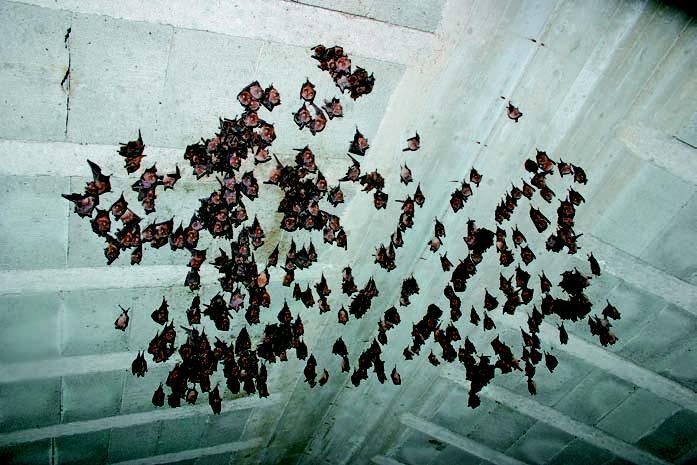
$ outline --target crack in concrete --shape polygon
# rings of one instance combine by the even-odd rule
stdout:
[[[72,27],[72,18],[71,23],[66,32],[64,39],[64,45],[68,52],[68,66],[65,74],[61,82],[61,86],[66,93],[66,113],[64,134],[67,138],[69,118],[70,104],[71,82],[71,55],[70,42]]]

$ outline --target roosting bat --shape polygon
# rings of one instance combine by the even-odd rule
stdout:
[[[509,102],[506,109],[508,118],[515,121],[517,123],[519,118],[522,117],[523,113],[509,101]]]
[[[128,312],[131,308],[125,309],[123,307],[119,306],[119,307],[122,311],[115,321],[115,329],[123,331],[127,328],[129,321],[129,317]]]
[[[415,151],[419,150],[420,146],[420,137],[418,133],[417,131],[413,137],[407,139],[407,147],[402,150],[404,151]]]

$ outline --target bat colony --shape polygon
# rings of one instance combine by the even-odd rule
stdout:
[[[200,288],[200,270],[210,251],[197,248],[201,232],[230,241],[230,252],[221,249],[211,262],[219,273],[220,291],[206,304],[195,294],[185,313],[189,324],[179,342],[166,298],[150,315],[159,328],[146,350],[156,364],[178,354],[178,361],[165,380],[154,393],[151,401],[157,406],[196,403],[199,392],[206,392],[213,412],[221,413],[221,388],[210,381],[221,365],[228,390],[268,397],[267,364],[288,360],[291,351],[305,363],[304,376],[310,387],[327,383],[330,372],[324,367],[318,377],[317,361],[304,342],[304,324],[298,311],[294,318],[287,300],[282,303],[276,323],[267,325],[255,346],[245,326],[230,343],[199,330],[203,314],[222,332],[229,331],[232,316],[244,309],[244,318],[249,325],[259,324],[262,308],[270,308],[272,299],[267,289],[273,267],[283,268],[282,286],[292,287],[292,298],[308,308],[318,305],[320,314],[332,311],[327,299],[332,291],[324,276],[312,287],[302,288],[295,280],[295,271],[308,268],[318,260],[314,243],[298,247],[293,240],[281,266],[278,244],[261,267],[252,252],[264,244],[266,234],[256,216],[250,223],[244,203],[259,198],[259,183],[252,170],[241,173],[242,163],[252,154],[254,164],[276,163],[265,183],[283,191],[277,211],[283,215],[279,227],[286,231],[321,231],[324,243],[347,249],[348,241],[339,217],[319,207],[323,199],[334,207],[345,201],[340,182],[358,183],[366,193],[373,191],[373,208],[385,209],[388,201],[384,178],[377,171],[362,173],[359,160],[370,148],[367,138],[357,129],[347,151],[351,163],[337,185],[329,185],[309,147],[297,148],[294,164],[283,164],[269,152],[276,137],[274,126],[259,117],[262,107],[270,112],[282,102],[278,90],[255,81],[240,91],[236,98],[245,111],[235,119],[222,119],[216,136],[188,146],[183,154],[197,179],[216,174],[220,186],[201,202],[188,223],[175,226],[175,219],[143,225],[122,194],[112,205],[100,208],[100,196],[111,191],[110,177],[103,174],[99,166],[88,160],[93,177],[82,193],[64,194],[80,217],[89,217],[93,232],[104,239],[107,264],[113,263],[122,252],[130,251],[130,265],[140,264],[145,243],[156,249],[168,245],[174,251],[181,249],[191,253],[184,285],[194,292]],[[523,372],[531,394],[536,394],[535,371],[542,359],[550,373],[559,364],[553,354],[542,349],[538,333],[545,316],[552,315],[574,322],[586,318],[591,332],[605,346],[616,341],[610,320],[620,318],[620,312],[608,302],[599,315],[589,316],[592,305],[584,293],[590,283],[591,275],[575,269],[563,272],[558,287],[565,297],[552,296],[553,282],[543,273],[538,276],[540,301],[528,314],[527,329],[521,328],[523,345],[520,357],[497,335],[490,343],[493,356],[476,347],[467,336],[463,341],[456,325],[463,316],[460,296],[486,253],[497,252],[500,264],[499,297],[485,288],[483,299],[470,309],[468,323],[489,332],[497,328],[490,314],[500,307],[503,314],[510,314],[533,301],[536,287],[525,267],[537,258],[518,226],[506,226],[516,208],[527,201],[531,223],[540,235],[551,229],[545,244],[548,252],[576,254],[578,249],[574,220],[576,209],[585,199],[571,186],[563,193],[552,192],[546,181],[556,172],[583,186],[587,181],[584,170],[538,150],[535,158],[523,162],[527,177],[508,191],[494,211],[495,232],[468,219],[465,238],[469,255],[453,262],[444,252],[439,256],[443,272],[452,274],[443,292],[451,310],[446,322],[442,308],[432,303],[411,329],[412,343],[401,351],[405,360],[412,360],[431,336],[443,352],[439,356],[431,350],[427,357],[431,364],[460,361],[466,369],[466,377],[471,383],[468,405],[474,409],[480,402],[477,394],[498,373]],[[339,370],[349,373],[355,387],[367,378],[371,369],[381,384],[387,379],[381,354],[388,342],[387,332],[401,324],[400,312],[393,306],[385,310],[371,344],[359,355],[352,371],[348,348],[340,336],[333,344],[331,353],[339,357]],[[339,90],[355,100],[372,92],[374,77],[361,68],[355,69],[341,47],[316,46],[312,49],[321,69],[329,73]],[[316,135],[325,128],[328,121],[345,116],[339,98],[326,99],[321,107],[315,104],[315,87],[308,79],[300,88],[301,108],[292,115],[297,126]],[[388,272],[396,268],[396,250],[404,245],[403,233],[413,227],[416,207],[423,207],[426,199],[419,183],[412,194],[401,200],[401,213],[388,244],[376,247],[375,262]],[[349,266],[342,271],[341,292],[352,299],[336,311],[339,325],[365,316],[379,291],[372,277],[359,290]],[[154,165],[143,170],[132,188],[147,215],[156,211],[157,188],[173,189],[181,176],[178,166],[172,173],[162,173]],[[474,167],[450,196],[450,208],[458,214],[480,186],[482,176]],[[139,172],[146,151],[140,131],[137,139],[122,145],[119,151],[128,174]],[[398,305],[404,308],[421,289],[412,275],[402,282]],[[555,226],[534,204],[536,191],[544,202],[559,201]],[[445,225],[435,218],[433,237],[425,244],[437,254],[446,236]],[[145,351],[140,351],[132,364],[132,374],[143,377],[148,369]],[[114,327],[124,332],[129,325],[129,310],[122,308]],[[404,152],[419,151],[422,141],[418,133],[405,142]],[[400,170],[400,181],[407,186],[414,180],[406,162]],[[524,115],[509,102],[504,112],[515,123]],[[589,273],[600,275],[598,260],[588,254]],[[563,323],[559,327],[559,342],[565,345],[569,337]],[[396,365],[389,376],[396,386],[402,383]],[[503,274],[519,255],[520,261],[509,278]]]

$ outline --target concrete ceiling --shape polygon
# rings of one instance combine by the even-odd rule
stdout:
[[[0,89],[0,154],[0,250],[0,455],[3,463],[390,464],[546,463],[553,464],[688,463],[697,456],[697,227],[697,157],[694,126],[697,109],[697,25],[683,10],[650,0],[439,0],[423,1],[333,0],[208,2],[30,0],[0,2]],[[130,190],[116,147],[142,131],[149,163],[165,169],[183,165],[183,147],[215,132],[219,118],[241,112],[234,99],[238,90],[255,79],[279,88],[284,103],[271,116],[279,137],[273,148],[281,158],[291,157],[293,147],[310,144],[330,184],[343,174],[349,162],[343,153],[357,125],[372,145],[361,167],[383,173],[390,199],[401,199],[415,188],[399,185],[399,166],[406,160],[428,198],[397,255],[398,268],[389,274],[372,263],[376,244],[387,242],[399,215],[399,203],[376,213],[369,195],[345,185],[348,202],[338,209],[349,238],[349,251],[320,247],[320,261],[297,279],[314,283],[323,271],[334,289],[329,302],[337,310],[341,267],[352,265],[359,285],[373,275],[381,292],[364,318],[339,328],[332,314],[292,307],[305,319],[305,342],[331,376],[328,385],[311,389],[302,380],[302,363],[296,360],[270,367],[270,399],[224,395],[222,415],[214,416],[207,405],[155,409],[149,399],[172,365],[151,364],[145,379],[130,376],[130,362],[157,331],[149,316],[164,294],[172,304],[176,323],[181,325],[192,294],[182,285],[187,255],[147,249],[141,267],[131,268],[123,258],[107,268],[102,257],[102,245],[59,194],[80,190],[89,174],[86,157],[113,174],[114,192]],[[429,302],[448,308],[441,291],[449,277],[426,245],[436,216],[446,225],[445,249],[451,259],[467,255],[462,233],[468,216],[493,229],[493,210],[505,190],[523,175],[522,164],[537,148],[584,167],[591,181],[581,190],[587,201],[576,216],[582,250],[577,256],[549,256],[524,213],[514,217],[540,258],[528,268],[534,277],[543,267],[549,276],[571,266],[585,267],[585,254],[593,250],[604,272],[594,280],[588,296],[599,307],[609,298],[623,313],[614,326],[619,342],[602,348],[583,322],[568,326],[570,344],[558,345],[554,318],[541,330],[541,340],[561,361],[554,375],[538,368],[536,396],[529,396],[522,375],[501,375],[482,392],[482,406],[467,408],[467,384],[458,365],[433,367],[422,357],[405,363],[400,350],[409,343],[411,324],[421,318]],[[309,46],[341,44],[357,64],[376,74],[375,91],[357,101],[343,100],[346,116],[314,138],[291,123],[300,84],[307,78],[316,83],[320,99],[338,95],[334,86],[309,57]],[[355,389],[329,350],[340,335],[354,357],[372,341],[382,310],[397,303],[401,280],[413,274],[422,291],[402,313],[403,324],[391,331],[384,357],[386,367],[398,366],[403,385],[379,384],[374,377]],[[155,218],[187,217],[216,181],[196,182],[187,169],[177,188],[160,196]],[[279,191],[265,185],[259,200],[247,206],[258,215],[269,237],[262,257],[278,242],[285,251],[292,236],[276,229]],[[463,310],[480,303],[485,288],[498,288],[496,257],[486,257],[463,298]],[[475,165],[485,179],[464,211],[454,215],[447,204],[451,190]],[[495,317],[501,338],[518,347],[524,311],[513,317]],[[289,290],[280,286],[278,272],[269,284],[274,303],[262,321],[271,321]],[[130,326],[124,334],[112,328],[119,304],[133,309]],[[460,331],[483,346],[495,335],[461,322]],[[203,300],[216,294],[216,270],[203,268]],[[416,129],[422,136],[423,150],[405,155],[400,148]],[[525,113],[518,124],[506,118],[504,95]],[[232,321],[234,335],[244,325],[241,316]],[[297,243],[309,240],[308,234],[293,234]],[[68,69],[70,88],[60,85]]]

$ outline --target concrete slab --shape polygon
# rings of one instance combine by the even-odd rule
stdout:
[[[64,377],[62,387],[63,391],[61,408],[62,416],[61,423],[67,423],[78,421],[88,420],[115,415],[119,413],[122,401],[122,395],[123,377],[127,375],[122,371],[114,371],[76,376]]]
[[[108,453],[110,430],[58,438],[55,442],[56,463],[61,464],[90,465],[105,462]]]
[[[0,385],[0,432],[6,432],[57,424],[60,420],[60,410],[61,388],[60,379],[49,379],[51,380],[34,381]]]
[[[67,12],[58,12],[38,7],[3,1],[0,5],[0,27],[6,44],[13,44],[0,48],[0,88],[13,90],[4,94],[0,102],[0,112],[3,116],[3,123],[0,127],[0,137],[8,139],[41,140],[41,141],[60,140],[64,139],[67,101],[67,93],[63,90],[61,83],[68,68],[69,53],[64,41],[67,30],[71,27],[71,14]]]
[[[48,293],[46,294],[30,294],[0,297],[0,339],[4,341],[5,347],[0,356],[0,360],[5,363],[28,361],[29,360],[54,358],[60,355],[59,341],[60,329],[60,298],[58,294]]]

